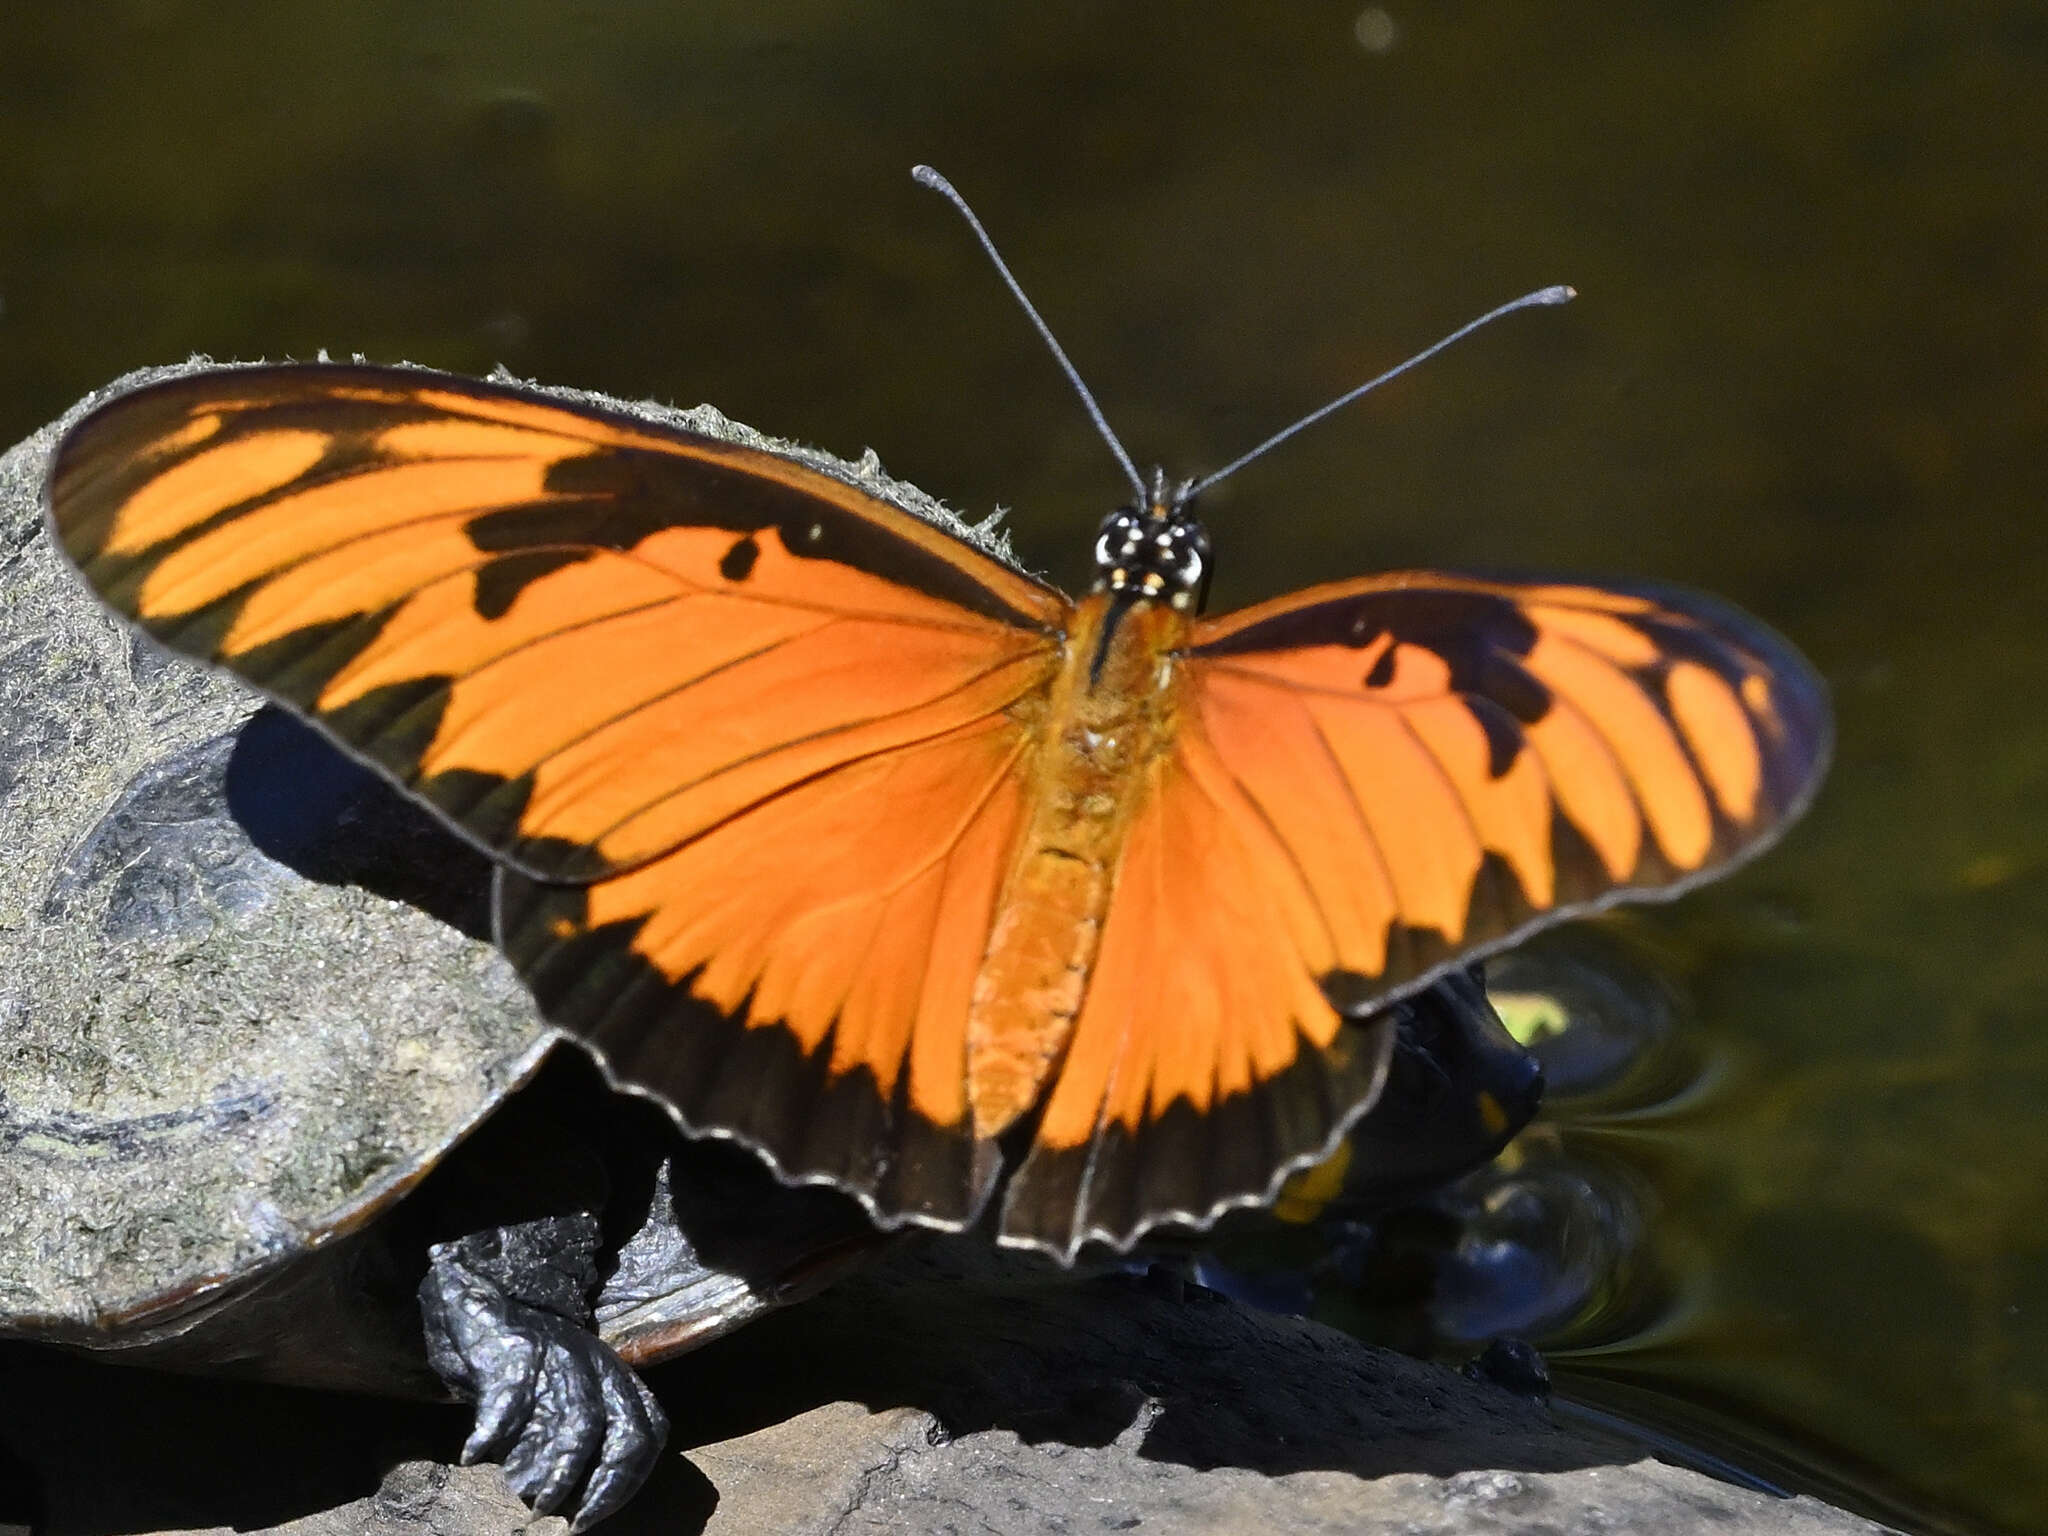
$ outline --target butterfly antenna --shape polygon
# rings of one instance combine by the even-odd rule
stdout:
[[[966,221],[996,269],[1069,380],[1089,416],[1132,485],[1140,508],[1148,503],[1145,486],[1126,450],[1110,427],[1096,401],[1069,358],[1005,262],[981,222],[958,191],[940,173],[926,165],[916,165],[911,172],[913,180],[945,197]]]
[[[1478,317],[1407,360],[1342,395],[1286,427],[1220,469],[1192,483],[1183,494],[1186,499],[1193,498],[1282,443],[1374,389],[1422,363],[1463,338],[1510,313],[1527,307],[1559,305],[1576,298],[1576,290],[1566,285],[1554,285],[1524,295]]]

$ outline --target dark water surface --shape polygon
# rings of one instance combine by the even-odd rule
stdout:
[[[1839,762],[1811,818],[1761,864],[1634,926],[1680,993],[1713,1085],[1647,1124],[1585,1132],[1629,1142],[1679,1297],[1651,1323],[1560,1360],[1571,1391],[1694,1437],[1742,1442],[1781,1479],[1816,1481],[1931,1529],[2033,1531],[2048,1514],[2048,470],[2048,11],[2036,3],[1591,6],[749,4],[113,4],[0,13],[0,438],[11,441],[127,367],[186,356],[370,355],[695,402],[850,455],[864,448],[970,514],[1009,504],[1025,558],[1071,584],[1119,478],[954,219],[904,173],[929,158],[973,197],[1139,458],[1195,472],[1500,299],[1549,281],[1580,286],[1577,306],[1516,317],[1242,475],[1208,502],[1223,607],[1313,580],[1409,562],[1612,572],[1713,588],[1805,647],[1837,691]]]

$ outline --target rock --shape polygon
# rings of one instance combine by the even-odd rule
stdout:
[[[1487,1532],[1848,1536],[1882,1529],[1808,1499],[1782,1500],[1647,1459],[1640,1448],[1565,1425],[1529,1398],[1357,1342],[1314,1323],[1259,1313],[1192,1286],[1184,1299],[1122,1276],[1075,1277],[957,1244],[910,1243],[880,1267],[651,1374],[677,1429],[655,1479],[605,1531],[779,1536],[860,1531],[1050,1533],[1092,1531],[1371,1533],[1448,1536]],[[42,1491],[45,1536],[109,1531],[278,1531],[300,1536],[483,1536],[513,1530],[560,1531],[560,1522],[534,1521],[491,1468],[450,1468],[465,1427],[458,1412],[273,1388],[187,1381],[16,1349],[0,1358],[8,1379],[0,1436]]]

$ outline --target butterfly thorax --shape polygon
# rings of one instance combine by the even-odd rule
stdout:
[[[1180,694],[1176,653],[1192,622],[1186,609],[1140,595],[1099,591],[1078,603],[1063,650],[1063,664],[1037,719],[1028,780],[1026,829],[998,902],[991,936],[974,988],[968,1035],[969,1100],[977,1136],[995,1136],[1033,1106],[1056,1066],[1081,1009],[1126,839],[1135,814],[1156,788],[1171,753]]]

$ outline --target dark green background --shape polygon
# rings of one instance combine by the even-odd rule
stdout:
[[[1391,5],[1392,46],[1365,47],[1356,4],[1065,5],[213,3],[134,0],[0,14],[0,437],[11,441],[129,366],[182,358],[360,353],[696,403],[849,455],[863,448],[971,515],[1009,504],[1025,559],[1070,584],[1120,479],[955,219],[905,173],[928,158],[972,197],[1140,460],[1194,473],[1500,299],[1553,280],[1580,286],[1578,305],[1514,318],[1245,473],[1209,500],[1221,607],[1311,581],[1409,562],[1605,571],[1714,588],[1803,645],[1837,690],[1838,766],[1809,821],[1758,867],[1648,920],[1720,1069],[1704,1102],[1653,1127],[1666,1195],[1659,1235],[1690,1278],[1686,1311],[1602,1361],[1658,1393],[1782,1441],[1787,1454],[1934,1524],[2031,1531],[2048,1522],[2048,763],[2048,431],[2047,10],[2036,4]]]

